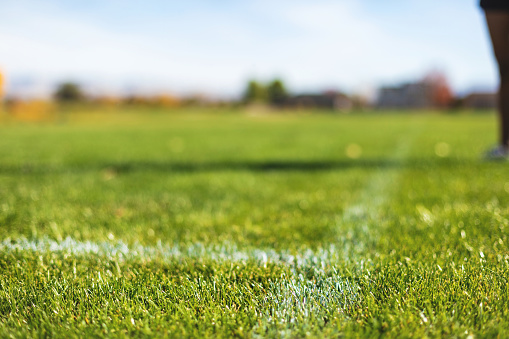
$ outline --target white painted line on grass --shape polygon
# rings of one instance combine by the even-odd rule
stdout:
[[[297,254],[292,254],[288,251],[276,251],[272,249],[264,249],[250,248],[243,250],[233,243],[226,243],[214,245],[204,245],[200,243],[192,244],[186,247],[177,245],[173,246],[160,244],[153,246],[136,245],[130,246],[121,241],[114,243],[107,242],[77,241],[70,237],[60,242],[47,238],[32,240],[24,238],[14,240],[6,239],[0,243],[0,251],[30,251],[42,253],[48,252],[77,255],[95,255],[120,258],[121,259],[144,259],[159,258],[172,260],[186,258],[207,259],[217,261],[254,261],[265,266],[267,263],[282,264],[298,267],[311,266],[322,268],[340,259],[340,254],[333,245],[326,249],[320,249],[313,251],[309,249]]]
[[[299,323],[310,316],[323,317],[330,312],[331,307],[340,313],[358,300],[359,287],[337,273],[334,268],[334,264],[340,261],[340,255],[333,246],[315,251],[307,250],[297,254],[291,254],[287,251],[277,251],[270,249],[251,249],[241,250],[234,244],[211,245],[195,244],[186,247],[172,246],[159,244],[153,247],[139,245],[129,246],[122,242],[112,243],[104,242],[98,243],[89,241],[81,242],[69,237],[60,242],[45,238],[38,240],[19,239],[14,240],[7,239],[0,243],[0,252],[30,252],[38,254],[53,253],[80,257],[95,256],[105,257],[111,260],[161,259],[169,262],[184,259],[197,259],[224,262],[252,262],[265,267],[269,264],[284,265],[290,268],[291,275],[284,274],[269,283],[269,287],[260,300],[260,321],[253,331],[265,332],[266,329],[283,324],[292,328],[297,328]],[[304,277],[300,272],[313,269],[313,275],[311,279]]]
[[[338,221],[338,228],[352,225],[352,228],[361,228],[364,233],[369,233],[372,237],[376,233],[376,229],[368,229],[368,223],[377,220],[380,213],[380,209],[385,202],[389,201],[394,192],[393,186],[396,185],[403,169],[403,166],[395,166],[388,169],[382,169],[374,174],[367,183],[358,200],[344,211],[341,217]],[[414,141],[422,128],[422,124],[416,124],[400,138],[399,142],[393,153],[387,160],[396,162],[405,160],[410,153]],[[363,246],[361,242],[356,242],[356,246]],[[340,231],[337,236],[344,236]]]

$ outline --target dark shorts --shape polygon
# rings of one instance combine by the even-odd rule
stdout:
[[[481,0],[480,5],[484,10],[492,10],[509,11],[509,0]]]

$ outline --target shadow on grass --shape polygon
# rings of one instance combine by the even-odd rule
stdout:
[[[452,171],[456,167],[470,167],[474,168],[487,163],[478,160],[456,159],[406,159],[398,160],[392,159],[367,159],[349,160],[347,159],[322,161],[318,160],[274,160],[204,161],[175,162],[167,161],[138,161],[71,164],[54,165],[48,164],[32,164],[10,165],[0,164],[0,174],[40,174],[73,173],[108,170],[116,173],[157,172],[191,173],[198,172],[247,171],[256,172],[305,172],[328,171],[337,171],[353,169],[378,170],[391,169],[425,169],[430,170],[434,168],[450,167]]]

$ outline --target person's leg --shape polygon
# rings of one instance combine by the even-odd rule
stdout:
[[[495,11],[486,11],[486,18],[489,29],[495,56],[498,63],[500,78],[499,98],[498,98],[500,122],[500,144],[509,149],[509,12]]]

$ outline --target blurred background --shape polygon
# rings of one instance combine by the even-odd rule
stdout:
[[[11,116],[29,120],[43,117],[54,108],[55,103],[79,102],[100,105],[148,105],[166,107],[190,105],[263,105],[282,109],[315,108],[343,111],[366,108],[391,109],[466,108],[494,108],[497,76],[484,19],[477,0],[393,0],[384,2],[375,0],[347,0],[283,1],[254,0],[238,1],[224,0],[210,1],[200,0],[178,1],[147,0],[143,1],[93,0],[82,2],[59,0],[5,0],[0,3],[0,84],[4,108]]]

